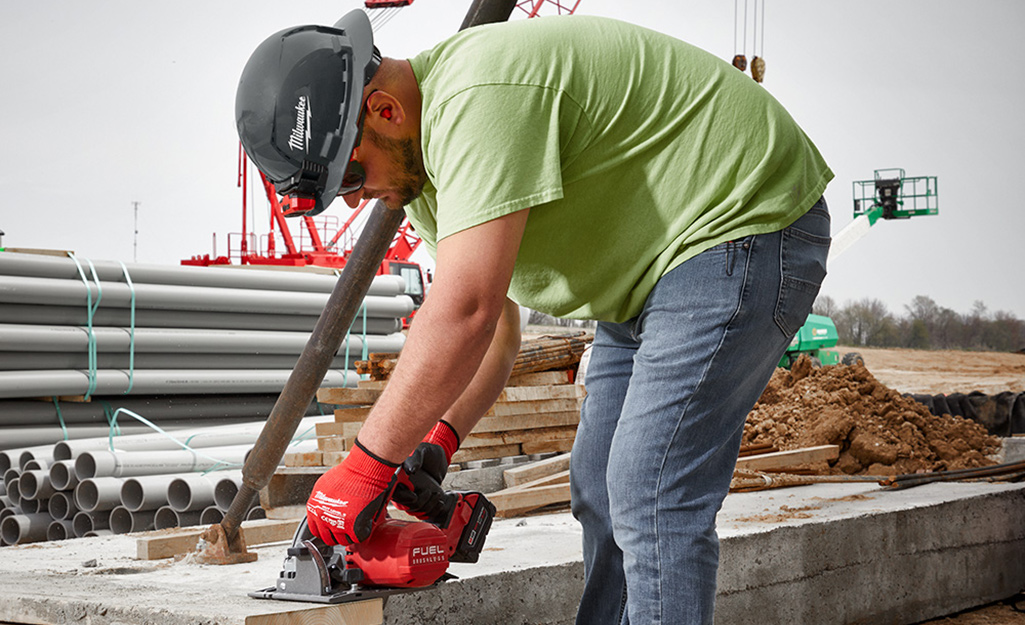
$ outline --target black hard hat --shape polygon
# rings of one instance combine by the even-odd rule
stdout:
[[[311,25],[289,28],[272,35],[257,47],[243,70],[236,96],[236,123],[242,145],[249,157],[282,195],[289,194],[315,200],[314,208],[305,214],[316,215],[323,211],[337,195],[359,133],[358,124],[364,86],[369,83],[382,60],[373,43],[373,33],[367,14],[358,9],[345,14],[333,27]]]

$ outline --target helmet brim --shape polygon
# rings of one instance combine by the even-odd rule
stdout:
[[[307,214],[317,214],[326,209],[338,194],[359,134],[359,119],[365,85],[370,82],[380,63],[380,56],[374,47],[372,27],[365,12],[357,9],[346,14],[332,26],[302,26],[283,30],[266,39],[254,52],[242,73],[236,98],[236,121],[241,142],[247,154],[280,193],[313,199],[315,207]]]

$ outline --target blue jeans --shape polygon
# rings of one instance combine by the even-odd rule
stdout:
[[[639,316],[624,323],[598,323],[585,380],[587,394],[571,459],[572,512],[582,525],[585,586],[577,618],[578,625],[711,624],[713,619],[719,548],[714,519],[728,490],[739,449],[745,418],[760,395],[794,334],[806,320],[824,277],[831,222],[823,199],[792,225],[780,231],[720,244],[681,264],[658,281]]]

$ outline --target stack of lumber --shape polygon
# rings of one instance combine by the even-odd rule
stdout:
[[[506,388],[451,459],[454,463],[570,450],[579,420],[579,410],[584,394],[583,386],[574,384],[576,366],[591,338],[582,332],[560,336],[545,336],[523,341]],[[285,455],[285,467],[335,466],[347,453],[372,407],[384,389],[397,361],[397,353],[371,353],[367,360],[356,362],[357,370],[371,379],[359,381],[357,388],[322,388],[317,395],[318,402],[343,406],[336,410],[334,422],[317,425],[318,451]]]
[[[556,336],[551,335],[523,341],[510,376],[561,369],[575,369],[592,338],[582,332]],[[373,380],[383,381],[389,378],[397,362],[398,354],[392,353],[376,353],[370,355],[367,361],[356,361],[355,365],[358,373],[369,376]]]
[[[584,387],[573,383],[573,370],[564,370],[530,373],[512,376],[498,399],[463,442],[452,459],[454,463],[538,453],[570,451],[579,421],[579,408],[584,396]],[[318,451],[285,456],[285,466],[334,466],[352,445],[373,404],[381,394],[386,382],[368,380],[359,382],[357,388],[326,388],[318,391],[318,402],[352,406],[336,410],[334,422],[317,424]]]

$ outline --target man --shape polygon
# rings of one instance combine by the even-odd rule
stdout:
[[[365,86],[331,103],[327,112],[345,110],[329,149],[306,148],[301,164],[278,168],[279,190],[300,190],[302,180],[320,180],[308,189],[319,211],[338,194],[351,206],[371,197],[405,211],[436,261],[436,279],[411,329],[398,366],[345,461],[318,480],[307,508],[311,531],[330,543],[365,540],[394,488],[396,467],[415,450],[439,482],[454,451],[501,392],[519,347],[517,303],[558,316],[598,320],[581,419],[572,457],[572,510],[584,527],[585,587],[578,617],[580,623],[712,623],[718,553],[714,519],[729,486],[746,414],[759,396],[791,338],[806,318],[825,273],[830,220],[821,196],[832,174],[819,153],[778,102],[732,66],[676,39],[612,20],[576,16],[523,21],[470,29],[409,60],[376,59],[364,15],[356,11],[342,19],[326,50],[353,47],[358,71],[347,79]],[[240,134],[255,163],[281,164],[257,154],[272,134],[240,105]],[[418,515],[429,513],[413,493],[397,493],[394,498]],[[286,129],[310,123],[307,115],[278,121]],[[309,83],[339,83],[338,77],[314,76]],[[250,76],[248,65],[239,89],[241,103]]]

